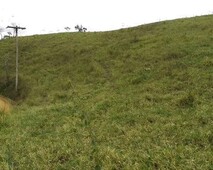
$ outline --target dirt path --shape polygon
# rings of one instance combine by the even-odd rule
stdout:
[[[9,113],[12,107],[12,106],[9,100],[5,98],[2,96],[0,96],[0,111],[5,113]]]

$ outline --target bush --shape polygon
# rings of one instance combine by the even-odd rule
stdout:
[[[24,80],[21,78],[19,78],[19,83],[18,90],[16,93],[15,88],[15,78],[13,77],[11,78],[9,78],[7,82],[3,79],[0,78],[0,89],[1,95],[2,95],[15,101],[18,102],[26,98],[28,94],[29,90],[29,89],[26,84]]]

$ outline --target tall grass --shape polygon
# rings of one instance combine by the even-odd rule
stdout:
[[[21,83],[18,95],[14,99],[18,103],[11,115],[7,117],[0,125],[0,141],[3,145],[0,151],[0,169],[203,169],[212,169],[213,109],[213,66],[213,30],[212,15],[192,18],[155,23],[111,32],[85,33],[68,33],[20,37],[20,77]],[[0,73],[0,92],[6,96],[13,94],[10,89],[13,85],[14,69],[14,39],[0,41],[0,64],[4,60],[1,56],[7,54],[10,59],[9,72],[10,85],[4,86],[5,75],[4,68]]]

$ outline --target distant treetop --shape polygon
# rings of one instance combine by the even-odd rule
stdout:
[[[87,30],[87,28],[86,28],[81,25],[77,25],[76,24],[75,29],[79,31],[77,32],[86,32]]]

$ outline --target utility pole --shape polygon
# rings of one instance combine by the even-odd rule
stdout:
[[[15,26],[7,26],[7,28],[11,28],[15,30],[16,36],[16,80],[15,89],[17,93],[18,89],[18,70],[19,72],[18,67],[18,60],[19,62],[18,58],[19,60],[18,55],[18,30],[21,29],[23,30],[27,28]]]

